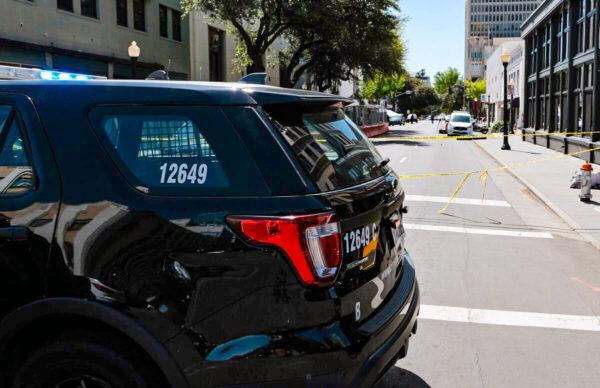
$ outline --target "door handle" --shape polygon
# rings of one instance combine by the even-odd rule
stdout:
[[[29,230],[27,227],[19,226],[13,226],[11,227],[4,227],[0,228],[0,240],[11,241],[24,241],[28,239],[29,235]]]

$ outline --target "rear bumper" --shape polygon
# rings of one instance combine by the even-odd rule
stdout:
[[[408,256],[404,264],[402,279],[394,292],[377,312],[359,327],[337,321],[325,327],[315,328],[298,333],[292,333],[267,339],[262,336],[245,337],[249,344],[258,340],[264,342],[263,348],[243,358],[238,358],[216,362],[206,362],[192,373],[187,375],[191,386],[255,385],[268,386],[296,385],[305,386],[369,386],[376,382],[397,360],[406,354],[409,338],[416,330],[416,324],[420,303],[419,291],[412,262]]]

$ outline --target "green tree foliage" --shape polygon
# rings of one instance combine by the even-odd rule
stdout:
[[[399,100],[399,111],[405,111],[409,110],[414,113],[421,114],[430,113],[434,108],[434,106],[439,105],[440,100],[434,88],[415,76],[416,77],[408,77],[405,88],[406,91],[411,91],[412,93],[408,95],[401,96]]]
[[[486,83],[485,79],[475,81],[471,81],[469,80],[465,81],[465,85],[466,91],[465,90],[467,102],[468,101],[480,100],[482,94],[486,94]]]
[[[391,98],[403,91],[406,84],[406,76],[399,74],[386,75],[380,72],[378,72],[368,79],[364,84],[362,95],[365,98],[369,100],[379,100],[385,97]]]
[[[305,0],[313,4],[314,13],[307,15],[307,23],[294,25],[286,36],[291,43],[289,60],[285,62],[286,79],[283,86],[295,86],[301,76],[307,72],[311,74],[312,85],[321,90],[332,88],[340,81],[351,79],[357,71],[367,78],[374,76],[378,72],[389,74],[403,72],[404,47],[397,32],[401,21],[397,15],[399,10],[394,0]]]
[[[264,59],[270,46],[279,38],[284,38],[291,45],[277,58],[283,70],[282,86],[295,86],[302,75],[309,73],[311,81],[320,89],[334,87],[339,81],[350,79],[356,70],[369,77],[380,71],[386,73],[403,71],[404,48],[398,34],[401,21],[395,0],[182,0],[182,7],[186,14],[194,10],[199,10],[216,19],[231,23],[246,49],[243,63],[247,64],[247,72],[265,71]]]
[[[424,69],[422,69],[415,73],[415,77],[421,79],[426,78],[426,70]]]
[[[451,67],[444,71],[436,73],[434,77],[434,87],[436,91],[439,95],[447,94],[450,89],[455,85],[459,84],[461,80],[460,74],[456,68]]]
[[[410,109],[416,113],[421,114],[430,113],[430,111],[434,109],[435,106],[439,105],[440,101],[438,96],[433,87],[417,79],[416,86],[414,90],[414,94],[411,100],[412,105]]]
[[[302,17],[304,0],[181,0],[181,6],[185,15],[195,10],[201,11],[213,18],[230,23],[238,34],[246,49],[248,68],[248,72],[260,72],[265,70],[263,59],[267,50],[297,19]]]

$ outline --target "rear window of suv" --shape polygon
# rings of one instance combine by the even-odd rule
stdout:
[[[323,192],[340,189],[360,184],[381,177],[388,171],[387,167],[380,168],[379,165],[383,159],[372,144],[360,130],[344,113],[341,109],[334,107],[316,107],[297,104],[293,106],[285,104],[264,107],[266,111],[299,160],[304,169]]]
[[[211,107],[104,107],[93,109],[91,115],[93,125],[108,152],[132,185],[142,192],[153,194],[190,195],[198,194],[210,196],[227,195],[268,195],[268,190],[244,144],[219,108]]]

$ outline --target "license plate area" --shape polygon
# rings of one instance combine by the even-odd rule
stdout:
[[[345,268],[349,271],[358,267],[362,271],[372,268],[376,264],[377,251],[380,235],[380,224],[377,222],[372,222],[357,228],[354,228],[343,233],[342,242],[343,253],[347,263]]]

